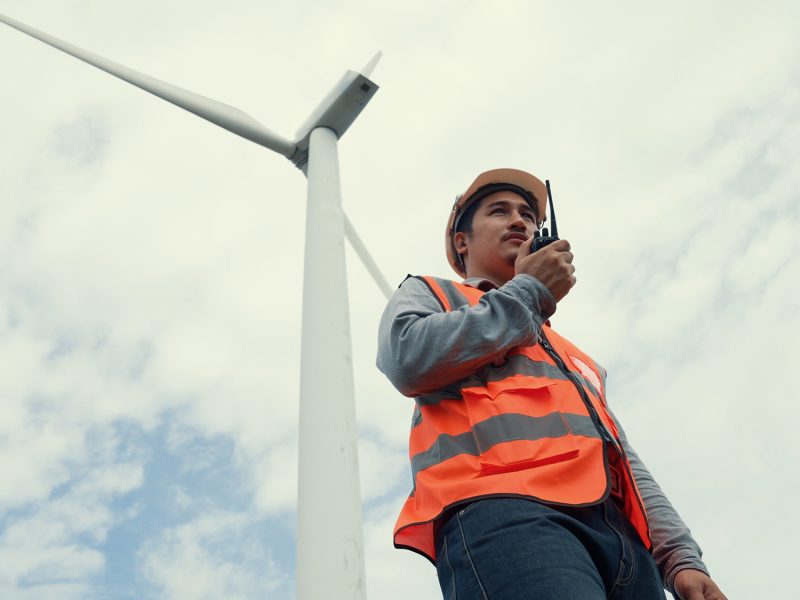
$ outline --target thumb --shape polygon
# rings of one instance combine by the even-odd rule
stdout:
[[[531,235],[527,240],[520,245],[518,251],[518,259],[525,256],[529,255],[531,252],[531,247],[533,242],[535,238]]]

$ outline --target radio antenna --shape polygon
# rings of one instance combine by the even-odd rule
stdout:
[[[558,236],[556,220],[554,209],[552,196],[550,184],[549,180],[545,181],[547,191],[551,220],[551,235],[557,238]]]

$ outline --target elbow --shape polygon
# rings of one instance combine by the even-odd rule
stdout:
[[[398,391],[405,396],[410,397],[417,396],[427,391],[423,386],[426,377],[412,361],[395,360],[390,363],[385,363],[379,360],[377,366],[384,374]]]
[[[390,327],[382,325],[377,358],[377,367],[389,380],[398,391],[405,396],[412,397],[431,391],[431,384],[430,380],[434,366],[431,360],[427,357],[425,352],[426,344],[419,342],[419,338],[409,336],[409,330],[416,320],[396,319]]]

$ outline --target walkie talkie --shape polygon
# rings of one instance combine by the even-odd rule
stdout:
[[[554,211],[552,195],[549,180],[545,180],[550,210],[550,216],[552,223],[552,236],[546,226],[540,231],[538,230],[534,232],[534,238],[531,247],[531,253],[535,252],[544,247],[559,239],[558,236],[556,219]]]

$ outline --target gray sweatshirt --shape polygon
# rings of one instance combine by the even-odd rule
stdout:
[[[423,282],[415,278],[406,279],[390,300],[380,321],[377,366],[403,395],[413,397],[432,392],[468,377],[487,365],[502,360],[507,352],[515,347],[536,344],[542,325],[556,310],[556,302],[546,287],[531,275],[519,274],[499,288],[488,280],[468,279],[464,283],[486,292],[475,306],[464,306],[449,312],[444,311],[438,301]],[[651,474],[631,446],[619,421],[613,416],[647,513],[653,546],[652,553],[666,588],[674,594],[674,577],[681,569],[692,568],[709,573],[701,559],[702,553],[698,544]]]

